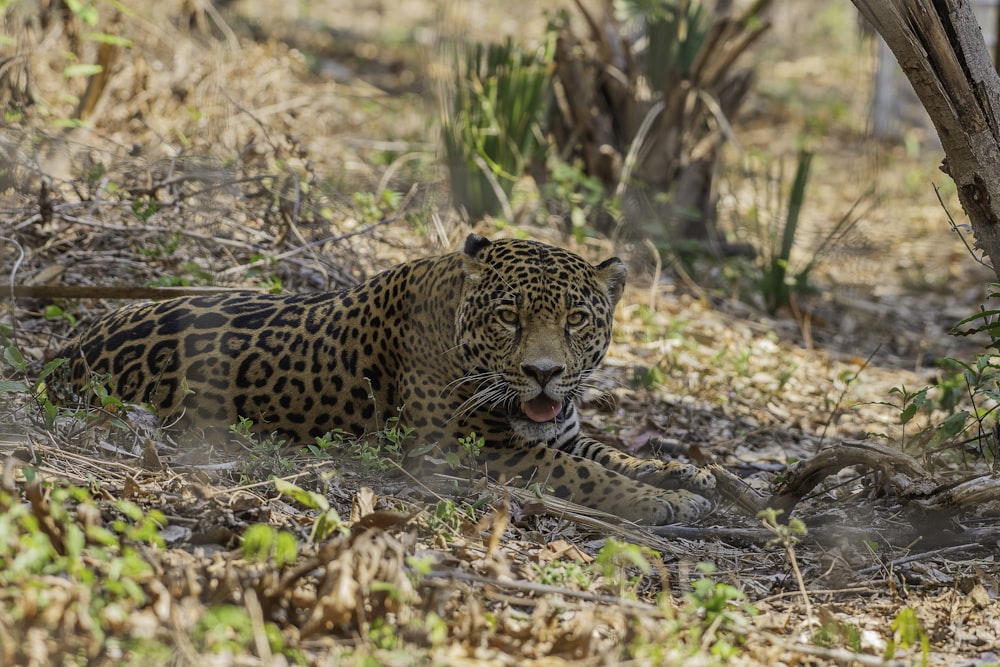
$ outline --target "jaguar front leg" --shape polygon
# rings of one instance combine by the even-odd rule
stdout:
[[[604,444],[585,436],[580,436],[573,442],[563,446],[562,450],[579,457],[592,460],[607,468],[639,481],[664,489],[684,489],[699,494],[712,494],[716,486],[715,476],[708,470],[697,466],[676,461],[664,461],[657,459],[641,459]]]
[[[541,445],[530,447],[486,448],[480,458],[480,464],[492,478],[504,477],[504,481],[515,481],[520,487],[536,484],[545,492],[638,523],[648,525],[664,525],[678,522],[692,523],[706,516],[713,508],[712,500],[702,495],[684,488],[665,489],[650,484],[593,460]]]

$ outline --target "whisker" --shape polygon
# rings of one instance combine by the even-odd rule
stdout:
[[[491,409],[506,398],[508,394],[512,394],[516,399],[516,393],[510,391],[509,387],[502,384],[493,384],[487,388],[476,392],[456,409],[455,413],[452,418],[467,416],[485,405],[489,405]]]
[[[614,388],[623,387],[627,385],[622,380],[619,373],[603,368],[586,369],[581,375],[581,382],[585,382],[592,386],[597,382],[602,382],[610,385]]]
[[[465,383],[480,381],[480,386],[487,381],[500,381],[502,377],[498,373],[490,371],[467,375],[462,376],[453,380],[446,385],[443,390],[442,395],[447,395],[443,393],[450,390],[452,391]]]

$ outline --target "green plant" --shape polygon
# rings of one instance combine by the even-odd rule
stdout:
[[[293,563],[298,558],[298,543],[294,535],[287,531],[278,529],[268,524],[253,524],[247,528],[241,538],[244,558],[252,562],[266,562],[272,559],[277,567]]]
[[[814,644],[825,647],[844,646],[856,653],[860,653],[862,649],[861,632],[854,624],[833,618],[832,614],[823,619],[820,625],[813,633],[811,639]]]
[[[914,392],[909,392],[905,386],[895,386],[890,389],[890,393],[900,396],[899,413],[899,421],[903,428],[901,440],[904,449],[915,441],[926,449],[936,448],[951,440],[966,430],[971,414],[966,410],[956,410],[952,403],[950,413],[942,422],[925,424],[918,429],[917,437],[911,439],[908,444],[906,427],[920,411],[931,412],[937,404],[928,397],[932,387],[924,387]],[[1000,375],[1000,368],[993,368],[989,356],[981,355],[978,361],[984,364],[977,372],[968,366],[964,375],[971,399],[975,401],[977,395],[994,400],[1000,396],[988,383],[995,387]],[[980,424],[996,407],[987,408],[985,413],[979,416]]]
[[[432,532],[442,535],[445,541],[449,542],[465,533],[465,528],[476,520],[475,509],[468,504],[456,502],[448,498],[438,501],[429,517],[428,523]]]
[[[385,619],[379,617],[372,620],[368,630],[368,637],[374,647],[384,650],[391,650],[396,649],[399,642],[396,632],[396,628],[391,624],[386,622]]]
[[[164,239],[155,239],[136,249],[137,253],[142,256],[153,259],[157,258],[166,257],[174,255],[183,239],[183,235],[180,230],[176,230]],[[133,203],[133,210],[135,210],[137,202]]]
[[[589,590],[592,583],[591,573],[575,561],[568,561],[558,560],[542,565],[532,562],[532,568],[535,572],[539,583],[555,586],[566,586],[571,584],[582,590]]]
[[[894,635],[887,643],[883,658],[890,661],[894,658],[898,648],[906,649],[919,644],[921,657],[920,664],[924,667],[928,664],[930,649],[930,640],[919,621],[916,613],[911,607],[904,607],[897,614],[890,625]]]
[[[548,128],[554,139],[554,151],[570,162],[579,160],[585,173],[600,180],[602,187],[623,205],[623,215],[599,221],[599,231],[608,234],[628,234],[650,238],[660,247],[674,247],[677,239],[705,241],[713,236],[716,215],[712,184],[730,124],[747,93],[749,74],[737,61],[768,28],[763,16],[769,0],[755,0],[737,12],[713,14],[710,3],[694,0],[627,0],[598,4],[599,10],[588,9],[585,3],[575,3],[579,18],[564,10],[553,16],[550,29],[558,35],[553,74],[558,102]]]
[[[352,437],[348,432],[339,428],[317,437],[314,443],[306,445],[306,450],[310,455],[319,460],[330,460],[332,457],[328,450],[343,450],[345,442]]]
[[[132,202],[131,207],[132,212],[140,222],[146,222],[160,210],[160,204],[152,197],[144,196],[136,199]],[[178,239],[180,235],[179,231],[173,235]],[[173,248],[176,249],[176,241],[173,241]],[[167,254],[172,254],[173,250],[172,248]]]
[[[8,379],[7,372],[0,376],[0,396],[7,394],[23,394],[27,400],[40,408],[44,426],[49,431],[53,430],[62,408],[51,399],[46,384],[58,377],[58,371],[69,361],[64,358],[56,358],[46,362],[38,376],[30,379],[28,362],[10,336],[10,330],[0,324],[0,347],[3,359],[13,372]],[[106,395],[101,402],[102,406],[115,403],[116,399]],[[72,317],[64,314],[59,316],[68,319]],[[18,375],[23,379],[12,379]],[[50,314],[47,308],[46,314]]]
[[[712,14],[701,2],[693,1],[660,0],[621,0],[617,5],[618,15],[628,24],[639,25],[643,28],[648,41],[648,47],[642,55],[641,63],[649,81],[656,83],[667,81],[670,76],[679,73],[689,75],[701,50],[704,46],[713,22]]]
[[[164,515],[157,510],[146,511],[128,500],[99,501],[86,489],[74,486],[58,486],[42,482],[31,467],[21,468],[28,482],[19,488],[20,497],[0,489],[0,628],[13,647],[15,664],[21,647],[30,635],[38,631],[61,637],[61,649],[67,655],[89,651],[92,656],[111,636],[124,630],[120,620],[148,603],[147,586],[156,581],[156,573],[143,554],[165,546],[159,531],[167,524]],[[105,520],[106,513],[115,518]]]
[[[632,371],[631,386],[634,388],[641,388],[649,390],[659,386],[663,385],[667,378],[663,370],[658,366],[633,366]]]
[[[525,172],[527,166],[540,152],[543,134],[540,128],[549,101],[549,68],[555,45],[554,36],[535,51],[529,51],[514,44],[509,38],[502,44],[456,46],[452,57],[456,73],[442,103],[442,133],[454,204],[465,209],[471,219],[497,213],[505,206],[509,211],[509,199],[513,186]]]
[[[761,520],[764,527],[774,533],[775,537],[768,541],[769,545],[779,544],[785,549],[791,567],[802,595],[807,616],[812,619],[812,609],[805,584],[797,559],[794,548],[801,536],[806,535],[807,531],[804,523],[799,519],[793,518],[787,524],[779,522],[778,518],[782,511],[770,508],[760,511],[757,515]]]
[[[706,629],[712,627],[724,629],[744,627],[745,623],[745,615],[756,615],[757,611],[746,599],[744,594],[737,588],[729,584],[717,582],[710,577],[715,571],[714,565],[707,563],[699,563],[698,568],[703,577],[692,583],[692,590],[684,596],[687,606],[684,611],[686,618],[700,618],[700,626]]]
[[[352,195],[353,204],[359,209],[360,217],[364,223],[374,223],[390,215],[398,209],[400,202],[400,194],[388,189],[383,189],[380,198],[376,198],[376,194],[369,192],[357,192]]]
[[[260,286],[266,288],[269,293],[276,294],[280,294],[283,290],[283,283],[280,275],[267,273],[264,267],[276,267],[279,261],[272,255],[266,255],[259,253],[255,253],[250,256],[249,267],[244,275],[244,279],[249,281],[251,280]]]
[[[166,275],[148,282],[146,286],[155,287],[171,287],[184,286],[207,285],[211,284],[213,280],[213,275],[205,270],[195,262],[185,262],[181,267],[182,274],[174,276]]]
[[[592,565],[593,570],[610,583],[611,587],[619,597],[635,597],[634,589],[643,576],[651,572],[653,563],[660,561],[660,554],[649,548],[608,538],[598,552]]]
[[[459,445],[465,456],[470,476],[474,476],[477,465],[481,452],[485,445],[485,438],[478,436],[474,431],[468,435],[459,439]]]
[[[275,478],[274,482],[275,488],[278,492],[294,500],[304,506],[317,512],[317,516],[310,533],[309,542],[314,543],[325,539],[335,532],[347,533],[347,528],[342,521],[338,512],[330,506],[329,502],[324,495],[303,489],[296,485],[281,479]]]
[[[76,317],[71,313],[66,311],[62,306],[55,304],[48,304],[45,308],[43,314],[46,319],[51,321],[64,320],[69,324],[71,328],[75,328],[77,325]]]
[[[772,245],[776,237],[772,236],[772,244],[762,267],[761,290],[768,311],[773,314],[780,308],[788,304],[791,297],[791,286],[787,279],[790,258],[808,181],[812,153],[803,150],[799,152],[795,174],[789,195],[785,221],[780,236],[780,245]],[[808,272],[801,272],[795,276],[795,286],[798,291],[805,286]]]
[[[230,426],[230,433],[246,443],[247,447],[236,468],[240,476],[241,484],[273,476],[280,476],[293,472],[296,463],[288,457],[286,449],[287,442],[272,434],[263,436],[254,431],[254,424],[252,420],[240,416],[239,423]]]
[[[767,311],[773,315],[791,303],[793,295],[807,293],[811,288],[810,277],[834,244],[844,238],[858,222],[857,206],[871,194],[862,195],[822,238],[803,265],[796,265],[792,258],[799,232],[801,216],[808,188],[813,152],[800,148],[797,157],[795,171],[791,184],[786,187],[780,165],[776,172],[768,164],[768,160],[759,155],[747,156],[742,175],[763,193],[741,216],[741,224],[756,249],[758,278],[757,289]],[[768,184],[760,188],[754,181],[763,177]]]
[[[214,653],[244,654],[250,651],[254,646],[255,639],[253,622],[247,609],[235,605],[225,604],[208,609],[199,619],[195,625],[193,634],[196,644],[200,649]],[[285,642],[278,625],[268,621],[263,624],[264,633],[271,651],[280,654],[285,652]]]
[[[607,193],[599,179],[584,172],[579,162],[569,163],[560,160],[552,163],[542,188],[542,193],[548,213],[566,220],[566,231],[572,234],[578,242],[582,242],[591,229],[608,227],[605,218],[617,221],[621,218],[620,203],[617,198]]]
[[[344,432],[336,432],[332,434],[334,441],[341,445],[346,444],[351,456],[359,462],[363,471],[373,473],[381,473],[398,467],[404,456],[407,441],[413,439],[415,428],[400,425],[399,417],[390,417],[382,429],[369,436],[345,438]]]

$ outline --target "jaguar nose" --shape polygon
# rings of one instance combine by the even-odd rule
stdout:
[[[533,379],[543,388],[555,377],[559,375],[565,371],[565,366],[547,362],[543,363],[532,364],[526,363],[521,365],[522,370],[525,374]]]

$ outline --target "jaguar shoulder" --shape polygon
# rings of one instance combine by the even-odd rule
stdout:
[[[582,434],[575,402],[605,355],[611,339],[613,311],[622,294],[627,270],[617,257],[595,265],[564,249],[528,240],[494,240],[470,234],[462,251],[400,264],[344,291],[295,295],[221,294],[128,305],[99,320],[60,354],[69,358],[70,381],[79,390],[95,373],[110,378],[110,386],[123,401],[155,404],[162,419],[180,429],[233,424],[245,416],[263,430],[293,441],[308,441],[338,428],[363,437],[393,418],[415,430],[415,443],[454,451],[459,439],[473,432],[484,440],[477,467],[491,477],[538,484],[559,496],[639,522],[656,524],[695,520],[710,510],[714,478],[707,471],[673,461],[637,459]]]

